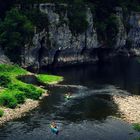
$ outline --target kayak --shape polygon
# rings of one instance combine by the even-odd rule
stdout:
[[[51,125],[50,124],[51,131],[56,134],[60,133],[59,132],[59,130]]]
[[[72,97],[71,96],[67,96],[66,94],[65,98],[68,100]]]

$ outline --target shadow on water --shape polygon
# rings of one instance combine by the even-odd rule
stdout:
[[[38,81],[38,79],[33,75],[24,75],[22,76],[18,76],[17,78],[23,82],[30,84],[38,85],[42,85],[42,83]]]
[[[73,84],[86,86],[92,89],[94,89],[99,86],[99,87],[102,85],[113,85],[120,88],[121,89],[126,90],[131,93],[134,94],[140,94],[140,63],[138,63],[137,58],[132,58],[118,57],[120,58],[111,59],[113,60],[109,63],[100,63],[102,64],[92,66],[88,65],[74,67],[64,68],[60,68],[56,70],[53,70],[53,74],[56,74],[61,75],[65,77],[65,79],[63,82],[63,83],[68,84]],[[43,70],[40,72],[44,72],[47,70]]]

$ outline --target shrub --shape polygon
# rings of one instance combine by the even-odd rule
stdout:
[[[27,11],[23,13],[28,17],[28,18],[37,28],[38,30],[39,28],[39,31],[43,30],[45,28],[46,29],[48,27],[49,23],[47,14],[45,14],[41,12],[37,9],[31,9],[33,10],[28,11],[30,10],[25,10]]]
[[[27,87],[20,87],[20,91],[22,91],[26,97],[32,99],[36,100],[40,98],[39,97],[42,95],[42,91],[36,88],[32,85],[28,85]]]
[[[5,87],[9,86],[8,85],[11,81],[11,80],[8,76],[2,75],[0,75],[0,86]]]
[[[4,113],[4,112],[1,108],[0,110],[0,117],[2,117]]]
[[[87,20],[87,16],[85,11],[87,10],[85,6],[85,5],[74,4],[74,5],[71,6],[71,4],[68,8],[68,12],[69,24],[70,30],[71,30],[73,34],[77,34],[82,33],[86,31],[89,25],[88,21]]]
[[[135,130],[139,132],[140,132],[140,124],[136,123],[137,124],[133,124],[134,131]]]
[[[3,92],[0,96],[0,105],[5,106],[11,108],[15,108],[17,105],[17,101],[14,97],[14,96],[11,95],[11,94]]]
[[[22,52],[24,49],[24,45],[28,42],[30,42],[33,35],[33,26],[30,20],[17,9],[16,8],[12,8],[9,12],[7,12],[6,16],[3,21],[3,22],[0,23],[0,42],[1,46],[3,46],[4,51],[7,56],[11,59],[11,61],[15,62],[19,64],[21,64],[22,57]]]
[[[23,104],[25,101],[25,96],[22,92],[18,91],[15,91],[14,95],[16,99],[18,104]]]

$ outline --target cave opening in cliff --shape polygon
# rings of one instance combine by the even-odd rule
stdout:
[[[45,46],[45,37],[43,37],[40,41],[40,48],[38,52],[38,61],[41,66],[42,56],[43,58],[43,53],[45,49],[44,44]]]
[[[60,55],[61,51],[59,50],[57,50],[54,56],[54,61],[53,59],[52,67],[56,67],[58,64],[58,59]]]

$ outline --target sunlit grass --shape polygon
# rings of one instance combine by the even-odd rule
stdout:
[[[39,99],[39,98],[45,90],[37,86],[30,84],[25,83],[19,80],[17,77],[24,75],[28,75],[30,73],[24,69],[19,67],[20,66],[16,66],[10,65],[0,64],[0,87],[2,87],[2,90],[0,90],[0,106],[5,106],[10,108],[14,108],[19,104],[24,103],[25,99],[28,98],[36,100]],[[40,74],[39,75],[35,75],[38,79],[39,80],[44,83],[50,83],[62,80],[62,77],[50,75]]]
[[[60,76],[48,75],[44,74],[40,74],[38,75],[37,76],[37,77],[39,81],[44,83],[49,84],[56,82],[62,81],[63,79],[64,78]]]

